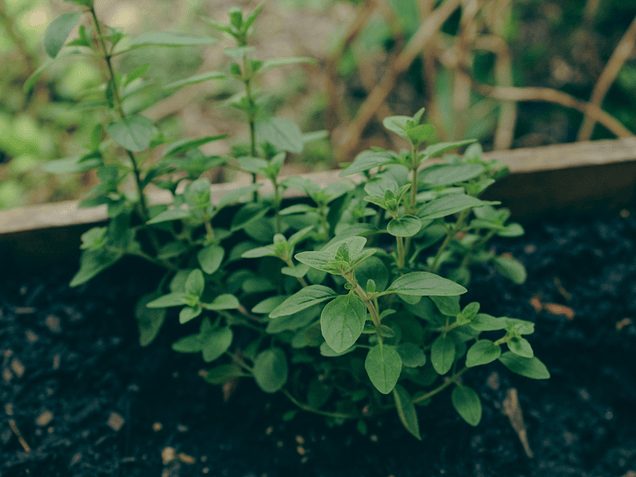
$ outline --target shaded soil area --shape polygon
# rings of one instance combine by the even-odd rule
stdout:
[[[168,346],[180,328],[169,322],[149,348],[141,349],[132,312],[136,296],[154,287],[154,271],[133,260],[111,270],[84,286],[70,290],[67,285],[77,263],[70,263],[29,276],[9,276],[15,271],[5,269],[0,284],[0,399],[0,476],[93,477],[104,476],[165,477],[210,475],[248,477],[300,475],[312,477],[342,476],[393,477],[446,475],[455,476],[522,476],[633,477],[636,473],[636,413],[632,412],[636,390],[636,243],[636,216],[625,217],[577,218],[536,223],[523,238],[497,242],[492,247],[510,252],[525,263],[530,277],[524,287],[509,283],[486,266],[476,271],[468,300],[479,299],[485,312],[533,320],[538,324],[531,345],[553,374],[551,380],[536,382],[511,374],[500,364],[485,366],[465,375],[465,382],[478,390],[484,405],[483,423],[471,428],[454,413],[447,392],[419,411],[423,441],[416,442],[390,414],[364,436],[355,431],[355,422],[330,430],[320,418],[301,413],[287,423],[280,419],[289,406],[283,397],[264,395],[248,379],[241,382],[227,404],[218,388],[206,385],[197,374],[205,365],[198,357],[174,354]],[[529,458],[501,407],[509,388],[517,388],[533,458]],[[162,455],[173,463],[164,465]]]

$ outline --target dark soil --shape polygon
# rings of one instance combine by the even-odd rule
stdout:
[[[196,373],[206,365],[198,357],[174,354],[168,347],[178,328],[169,324],[146,350],[139,346],[132,310],[136,297],[153,287],[154,273],[133,260],[111,270],[85,286],[70,290],[67,285],[77,263],[69,263],[28,277],[10,278],[15,269],[5,269],[0,287],[0,357],[2,361],[0,429],[0,476],[75,477],[122,476],[296,476],[398,477],[443,475],[454,476],[620,477],[636,475],[636,414],[633,410],[636,393],[636,217],[575,218],[548,222],[532,227],[525,238],[496,242],[498,251],[508,251],[525,263],[530,276],[525,286],[515,286],[485,267],[474,272],[480,278],[471,285],[470,299],[482,301],[482,311],[537,321],[537,332],[532,337],[532,346],[553,374],[549,381],[533,381],[512,374],[500,365],[485,366],[465,375],[465,381],[479,391],[485,408],[482,423],[474,429],[466,424],[453,412],[447,392],[419,411],[424,441],[417,442],[389,415],[364,437],[356,431],[354,423],[329,430],[319,418],[304,413],[281,425],[281,416],[290,407],[283,397],[265,395],[244,379],[226,405],[218,388],[204,384]],[[501,408],[508,389],[517,388],[533,458],[529,458]],[[538,294],[534,302],[562,304],[575,312],[574,319],[549,311],[536,312],[529,302]],[[165,467],[161,459],[173,450],[178,459]],[[33,451],[26,453],[16,435],[16,428]]]

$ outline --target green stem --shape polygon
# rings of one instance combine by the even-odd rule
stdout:
[[[289,268],[295,269],[296,267],[291,258],[289,258],[283,261],[288,265]],[[303,277],[296,277],[303,288],[309,286]]]
[[[276,233],[281,233],[282,229],[280,212],[281,204],[282,199],[281,199],[279,187],[276,180],[271,180],[272,184],[274,188],[275,213],[275,229]]]
[[[113,101],[117,112],[122,121],[126,116],[123,107],[118,87],[116,83],[116,76],[112,65],[111,56],[103,37],[101,26],[93,6],[90,10],[102,49],[109,74],[112,87]],[[148,207],[141,180],[141,174],[135,157],[132,151],[125,149],[133,167],[133,173],[135,177],[135,183],[139,197],[140,215],[144,223],[148,221],[150,217]],[[149,229],[147,229],[150,240],[155,250],[159,251],[159,243],[153,231]]]
[[[358,296],[362,299],[366,306],[369,312],[375,327],[379,330],[381,323],[381,319],[379,315],[378,311],[373,302],[373,301],[366,293],[359,284],[358,284],[348,280],[350,284],[354,286],[354,290]],[[380,334],[378,337],[381,343]]]
[[[448,380],[439,386],[428,393],[417,397],[418,398],[413,399],[413,403],[417,403],[429,399],[442,391],[452,384],[456,383],[458,378],[470,368],[465,367],[448,378]]]
[[[246,99],[248,104],[248,109],[246,112],[250,135],[250,155],[255,158],[257,157],[255,129],[255,118],[253,110],[254,104],[252,92],[251,77],[251,69],[246,55],[243,58],[243,83],[244,83]],[[252,182],[254,185],[257,181],[257,176],[254,172],[252,175]],[[255,203],[258,199],[258,194],[255,190],[253,197]],[[246,46],[241,44],[245,42],[239,42],[239,46]]]
[[[453,227],[449,230],[445,239],[438,250],[435,256],[433,263],[430,270],[434,273],[438,273],[439,261],[442,254],[448,246],[450,242],[460,230],[462,228],[467,217],[470,212],[470,209],[465,209],[467,210],[462,211],[457,221]]]
[[[471,259],[475,249],[479,246],[483,245],[495,235],[496,230],[490,230],[485,236],[473,242],[470,247],[468,252],[467,252],[460,265],[460,268],[465,268],[469,265],[470,259]]]
[[[398,269],[404,269],[405,267],[405,257],[406,253],[404,243],[403,237],[396,237],[397,247],[397,263]]]
[[[293,396],[290,392],[286,390],[280,391],[293,403],[301,409],[308,412],[311,412],[328,417],[340,419],[355,419],[360,418],[360,415],[356,413],[344,413],[324,411],[313,407],[301,402]]]

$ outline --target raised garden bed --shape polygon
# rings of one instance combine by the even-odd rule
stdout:
[[[440,399],[420,411],[423,442],[417,443],[390,414],[364,436],[355,431],[355,423],[328,430],[321,418],[302,414],[289,422],[278,424],[288,405],[284,398],[263,395],[246,379],[234,390],[226,389],[227,404],[218,388],[202,385],[197,373],[205,364],[191,356],[167,353],[171,332],[179,327],[172,319],[149,349],[140,349],[132,307],[140,294],[153,288],[152,269],[131,258],[78,289],[66,286],[77,266],[77,256],[60,263],[59,258],[77,243],[78,231],[103,218],[98,212],[83,223],[73,219],[73,208],[56,228],[42,220],[31,220],[30,209],[1,215],[2,243],[16,265],[0,279],[0,330],[3,358],[2,399],[4,408],[0,418],[1,475],[100,476],[289,475],[330,476],[492,475],[497,476],[624,476],[636,471],[636,421],[630,408],[636,388],[632,354],[636,341],[636,215],[629,213],[636,182],[636,140],[626,140],[498,153],[514,174],[491,192],[520,217],[535,218],[549,212],[570,215],[573,209],[598,212],[594,221],[588,215],[544,220],[528,225],[526,237],[493,243],[499,252],[508,251],[525,264],[530,278],[524,286],[516,286],[485,269],[476,274],[465,302],[477,297],[487,312],[537,321],[533,347],[551,370],[552,380],[529,381],[509,373],[504,367],[478,368],[463,378],[483,397],[485,414],[478,428],[471,428],[455,414],[448,400]],[[510,408],[515,388],[526,425],[527,449],[502,410]],[[34,251],[49,243],[48,258],[61,264],[29,273],[20,264],[37,262]],[[63,237],[69,248],[55,246],[54,236]],[[551,154],[563,162],[545,161]]]

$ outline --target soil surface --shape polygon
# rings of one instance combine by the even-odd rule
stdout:
[[[290,408],[284,397],[265,395],[249,380],[243,380],[226,404],[219,388],[204,384],[197,373],[206,366],[197,356],[176,354],[168,347],[179,327],[169,323],[147,349],[140,348],[132,310],[137,295],[154,287],[154,272],[132,260],[107,272],[76,290],[66,286],[78,263],[73,262],[29,276],[20,276],[16,268],[4,269],[0,285],[0,397],[0,476],[75,477],[123,476],[138,477],[216,476],[247,477],[302,475],[310,477],[519,476],[636,477],[636,414],[633,410],[636,393],[636,243],[636,215],[595,219],[577,218],[548,221],[529,228],[526,237],[494,243],[499,252],[508,251],[525,263],[530,277],[524,287],[511,284],[486,267],[476,270],[467,300],[479,299],[485,312],[536,321],[537,332],[530,338],[536,353],[553,373],[549,381],[533,381],[512,374],[499,364],[481,367],[465,375],[465,382],[479,391],[485,408],[481,424],[473,429],[455,414],[447,392],[419,411],[423,442],[415,441],[391,414],[364,436],[357,432],[353,423],[329,430],[321,419],[304,413],[283,424],[280,417]],[[516,388],[534,458],[529,458],[508,417],[502,413],[504,400]]]

